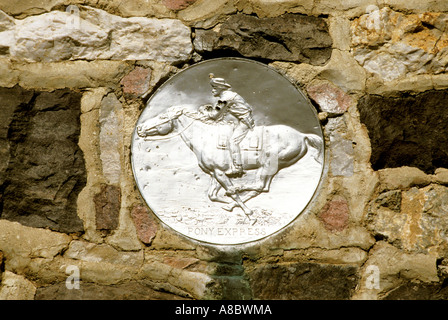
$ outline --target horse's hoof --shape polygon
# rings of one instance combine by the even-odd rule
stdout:
[[[227,206],[223,206],[222,208],[227,211],[230,212],[232,212],[235,207],[236,206],[228,205]]]

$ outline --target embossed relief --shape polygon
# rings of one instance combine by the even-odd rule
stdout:
[[[196,65],[172,78],[150,99],[137,124],[133,140],[132,152],[134,173],[141,192],[147,203],[161,220],[183,234],[207,242],[227,244],[251,241],[267,236],[287,225],[304,209],[312,197],[321,177],[323,160],[323,141],[319,123],[312,107],[304,97],[287,79],[264,65],[243,59],[215,59]]]

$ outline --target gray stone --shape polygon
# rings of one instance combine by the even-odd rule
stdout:
[[[100,156],[102,164],[103,174],[109,184],[119,184],[121,172],[121,156],[120,152],[122,148],[122,135],[123,113],[122,105],[113,92],[104,97],[101,104],[99,121],[100,123]]]
[[[207,53],[217,50],[224,50],[237,52],[246,57],[260,58],[272,60],[277,60],[301,62],[317,65],[324,65],[331,56],[332,48],[332,42],[326,22],[322,18],[293,14],[287,14],[273,18],[259,18],[241,14],[232,16],[218,27],[210,30],[196,29],[196,35],[193,43],[196,50],[202,53]]]
[[[343,117],[339,117],[337,118],[330,118],[325,128],[326,133],[330,139],[330,146],[329,150],[330,154],[330,163],[331,173],[336,176],[352,176],[354,171],[354,155],[353,142],[350,140],[345,138],[347,128]]]
[[[5,111],[1,119],[2,151],[1,155],[7,166],[3,166],[0,190],[2,207],[1,218],[19,222],[25,225],[36,227],[46,227],[56,231],[67,232],[83,231],[83,224],[77,215],[77,196],[86,183],[86,175],[83,154],[78,145],[78,139],[80,131],[80,104],[81,94],[65,89],[52,92],[36,92],[24,90],[19,87],[8,89],[3,88],[0,92]]]

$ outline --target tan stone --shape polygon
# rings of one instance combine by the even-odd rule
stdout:
[[[275,17],[281,15],[285,13],[309,13],[314,5],[314,0],[304,0],[300,1],[294,0],[245,0],[243,1],[237,1],[236,5],[239,11],[241,11],[246,14],[255,14],[260,17]]]
[[[414,167],[400,167],[398,168],[391,168],[383,169],[378,171],[381,187],[384,190],[407,189],[414,186],[423,186],[428,185],[431,181],[431,176],[427,175],[419,169]]]
[[[150,281],[153,281],[166,290],[167,290],[176,294],[196,298],[204,298],[208,296],[208,291],[210,287],[215,281],[208,275],[200,272],[195,272],[177,268],[172,266],[169,264],[159,261],[159,257],[151,255],[146,255],[145,259],[146,263],[142,268],[142,277]]]
[[[420,252],[432,253],[441,256],[446,254],[448,247],[448,240],[445,234],[448,223],[445,213],[448,200],[448,187],[432,184],[428,186],[420,189],[415,187],[403,192],[396,190],[385,192],[371,202],[368,211],[367,219],[368,227],[374,234],[383,236],[391,243],[410,252]]]
[[[414,75],[407,77],[403,79],[398,79],[391,81],[377,81],[380,80],[376,77],[371,77],[367,82],[366,89],[368,93],[375,94],[386,94],[395,92],[400,91],[407,91],[422,92],[433,89],[435,84],[437,82],[438,76],[424,74],[422,75]],[[437,77],[435,81],[434,82],[434,77]]]
[[[50,259],[57,255],[65,248],[66,248],[71,240],[71,237],[65,234],[55,232],[45,229],[33,228],[24,226],[16,222],[12,222],[5,220],[0,220],[0,251],[2,251],[5,257],[5,265],[7,269],[14,270],[24,268],[30,259],[40,257]]]
[[[270,64],[270,66],[282,73],[293,82],[296,82],[301,85],[304,85],[311,82],[323,69],[324,67],[310,65],[305,63],[298,64],[287,62],[275,61]]]
[[[437,183],[444,184],[444,185],[448,184],[448,169],[444,168],[439,168],[435,170],[435,174],[433,176],[433,181]]]
[[[445,74],[441,74],[433,75],[432,78],[434,89],[438,90],[439,89],[444,89],[448,88],[448,73],[443,73]]]
[[[175,13],[169,10],[169,8],[165,5],[164,0],[147,0],[143,1],[139,0],[130,0],[126,1],[116,0],[100,0],[98,2],[100,6],[106,6],[106,8],[110,8],[110,13],[115,13],[115,12],[124,17],[132,17],[139,16],[146,17],[169,18],[175,18]],[[90,5],[95,6],[95,2]]]
[[[356,60],[368,71],[379,76],[385,81],[409,78],[410,75],[440,73],[445,71],[448,65],[447,53],[448,49],[448,43],[445,31],[447,27],[446,15],[438,12],[426,12],[422,14],[407,14],[391,10],[388,6],[381,9],[372,5],[372,9],[360,17],[353,20],[351,27],[353,53]],[[405,81],[408,86],[413,84]],[[431,85],[429,80],[426,85]]]
[[[171,249],[184,250],[194,250],[195,248],[194,244],[189,240],[175,232],[165,228],[161,228],[153,240],[151,247],[157,250]]]
[[[319,1],[315,1],[312,11],[313,14],[326,14],[335,15],[335,13],[341,13],[347,17],[352,18],[360,15],[365,13],[367,7],[372,4],[372,0],[321,0]]]
[[[198,28],[210,28],[222,21],[226,18],[226,15],[237,12],[232,0],[216,0],[212,1],[206,0],[198,0],[198,1],[178,13],[177,17],[181,20],[188,25],[194,26]]]
[[[84,261],[103,263],[104,262],[120,265],[125,265],[135,267],[140,267],[143,262],[143,252],[141,251],[132,252],[128,251],[119,251],[111,246],[106,244],[96,244],[84,241],[72,241],[68,249],[64,253],[64,257],[66,258]]]
[[[103,98],[106,94],[110,92],[110,88],[99,87],[101,88],[92,88],[85,91],[82,97],[81,102],[81,111],[82,113],[86,113],[91,111],[95,109],[99,109],[101,105],[101,102]]]
[[[342,51],[335,49],[332,54],[331,59],[319,74],[323,78],[329,80],[346,92],[357,91],[362,91],[365,87],[366,75],[365,71],[356,61],[351,54],[345,51]]]
[[[17,84],[18,80],[19,80],[19,76],[17,71],[13,69],[11,61],[9,59],[1,58],[0,61],[0,86],[5,87],[12,87]]]
[[[0,288],[0,300],[34,300],[34,296],[36,291],[36,287],[28,280],[24,277],[13,273],[7,270],[3,276]]]
[[[327,250],[319,248],[312,248],[301,250],[288,250],[284,252],[283,257],[284,261],[290,261],[294,262],[300,259],[300,260],[311,261],[320,263],[337,264],[351,264],[362,265],[367,258],[367,252],[359,248],[349,247],[351,248],[344,248],[331,250]]]
[[[278,248],[285,250],[304,249],[311,247],[316,247],[329,250],[336,249],[343,247],[358,247],[365,250],[372,246],[375,241],[371,234],[365,228],[358,226],[350,226],[339,232],[333,232],[326,230],[322,222],[313,214],[300,216],[296,219],[295,223],[276,236],[270,239],[271,243],[266,243],[266,246],[269,246],[271,250]]]
[[[438,281],[436,262],[437,258],[435,255],[427,254],[408,254],[383,241],[379,241],[370,252],[369,258],[364,265],[358,287],[353,299],[376,299],[381,298],[381,295],[398,286],[402,283],[412,280],[414,281],[431,282]],[[372,286],[369,287],[369,283],[372,284],[371,280],[374,275],[370,266],[374,267],[379,277],[378,281],[379,289]]]
[[[329,19],[329,33],[332,38],[333,42],[333,48],[346,51],[350,50],[350,44],[351,46],[350,39],[351,39],[350,34],[350,21],[346,18],[339,16],[331,16]]]
[[[121,79],[126,73],[130,71],[130,67],[126,62],[118,61],[106,61],[99,60],[91,62],[81,61],[68,61],[52,63],[13,64],[13,68],[17,73],[21,87],[34,89],[35,88],[50,89],[67,88],[65,87],[76,88],[117,87]]]
[[[432,11],[433,12],[448,12],[448,3],[444,0],[435,0],[427,1],[411,0],[407,1],[397,0],[380,0],[384,4],[393,7],[394,9],[407,11],[410,10],[418,12]]]
[[[0,9],[11,15],[18,16],[22,18],[25,16],[33,14],[37,14],[49,11],[55,6],[64,3],[64,0],[50,0],[46,1],[36,0],[29,0],[17,2],[13,2],[6,0],[0,0]],[[72,1],[73,5],[77,1]]]

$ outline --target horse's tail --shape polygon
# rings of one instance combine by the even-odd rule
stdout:
[[[322,138],[315,134],[307,134],[306,133],[304,141],[305,140],[308,147],[311,147],[316,149],[316,151],[313,155],[314,159],[320,164],[322,164],[322,157],[321,157],[323,150],[323,142]]]

